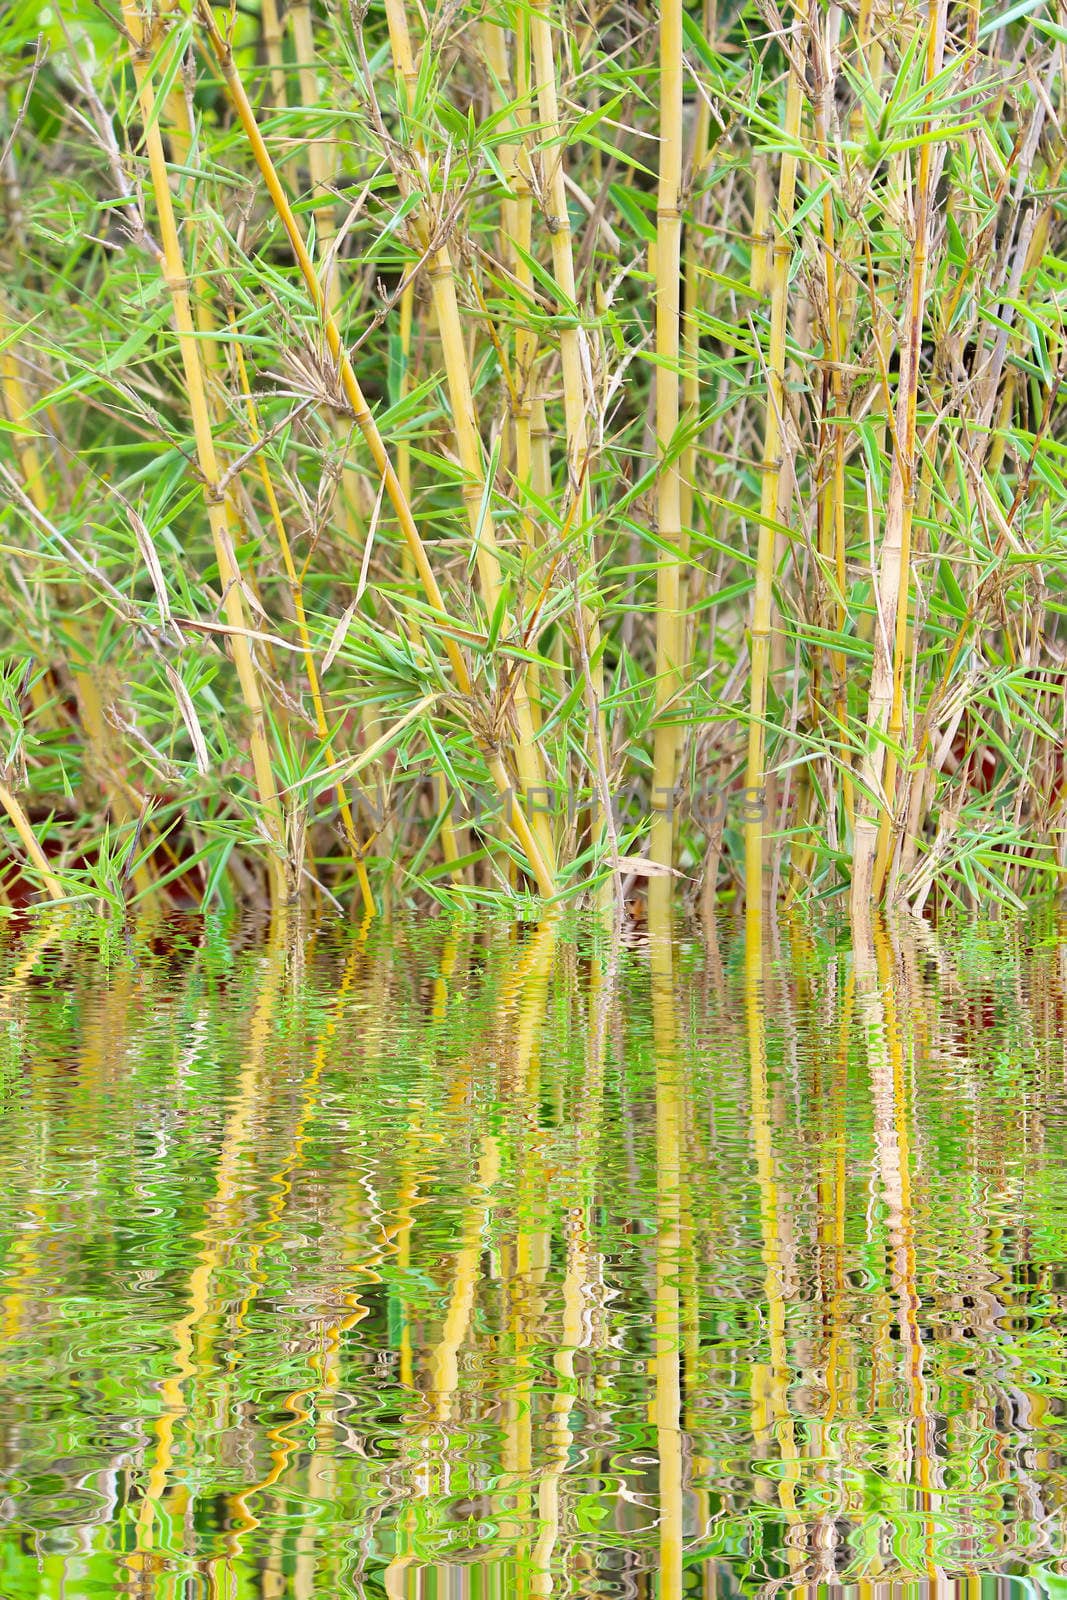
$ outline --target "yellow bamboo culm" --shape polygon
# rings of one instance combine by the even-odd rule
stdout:
[[[197,12],[269,196],[287,236],[337,370],[339,384],[379,472],[430,608],[445,623],[448,619],[444,601],[410,507],[372,413],[363,394],[303,236],[266,144],[229,48],[218,27],[208,0],[198,0]],[[520,801],[511,803],[511,827],[528,860],[539,891],[549,899],[556,893],[555,874],[544,858]],[[443,631],[442,643],[460,693],[469,699],[473,685],[462,651],[451,632]],[[511,797],[513,786],[502,756],[495,748],[484,751],[488,771],[500,794]]]
[[[660,128],[656,258],[656,427],[658,459],[657,506],[660,551],[657,562],[656,693],[650,860],[668,870],[650,880],[648,895],[650,917],[663,914],[671,899],[674,838],[674,795],[681,738],[679,723],[668,719],[682,688],[685,636],[681,596],[682,544],[681,473],[676,440],[680,415],[680,300],[682,219],[680,209],[683,157],[682,0],[662,0],[660,15]]]
[[[37,870],[48,894],[53,901],[66,900],[67,895],[62,883],[52,872],[47,859],[31,826],[21,803],[5,783],[0,783],[0,804],[10,819],[29,859]]]
[[[428,253],[427,269],[440,338],[455,438],[464,479],[462,492],[476,557],[483,599],[490,618],[495,615],[501,598],[503,579],[491,508],[483,514],[485,486],[484,456],[473,394],[464,330],[457,297],[455,273],[449,244],[439,234],[440,225],[424,203],[413,215],[414,231],[422,250]],[[525,670],[519,666],[514,705],[518,736],[511,745],[521,791],[526,796],[541,794],[545,788],[545,769],[525,685]],[[386,14],[395,68],[410,107],[417,77],[403,0],[386,0]],[[550,819],[543,807],[533,811],[530,823],[542,859],[554,881],[554,847]]]
[[[586,521],[589,508],[588,469],[590,454],[587,387],[583,377],[582,347],[572,233],[565,178],[565,144],[561,124],[554,43],[549,0],[533,0],[526,14],[535,79],[541,144],[541,191],[550,240],[553,271],[565,314],[558,333],[565,416],[567,480],[571,494],[579,499],[575,524],[580,528]],[[599,617],[584,599],[580,599],[582,614],[579,627],[584,637],[592,726],[590,734],[596,752],[589,766],[602,765],[608,742]],[[593,840],[598,845],[608,831],[609,795],[601,793],[594,807]],[[534,405],[533,428],[539,427],[539,405]],[[606,883],[600,902],[604,908],[611,885]],[[518,7],[520,22],[524,10]]]
[[[122,9],[144,122],[152,188],[156,203],[162,252],[161,270],[170,295],[187,389],[198,463],[204,481],[207,510],[223,593],[224,612],[231,634],[230,644],[250,725],[249,739],[256,784],[269,844],[268,869],[272,907],[279,909],[288,898],[283,820],[271,762],[259,672],[247,635],[248,625],[231,532],[235,519],[230,496],[219,491],[219,473],[204,371],[170,188],[169,175],[151,79],[151,50],[146,40],[142,14],[127,2]]]
[[[201,360],[213,437],[220,437],[226,428],[229,398],[221,355],[221,344],[212,283],[198,272],[192,280],[192,309],[199,338],[198,352]],[[173,165],[188,174],[180,191],[189,210],[185,222],[186,254],[191,260],[203,259],[200,221],[192,210],[196,164],[196,132],[190,111],[190,100],[180,87],[174,86],[167,97],[160,121],[169,141]],[[267,494],[276,531],[281,525],[280,544],[288,572],[291,565],[285,533],[263,451],[257,456],[261,478],[267,481]],[[235,532],[243,545],[249,534],[241,511],[235,499],[227,498],[231,544]],[[288,866],[293,878],[293,889],[302,877],[304,864],[293,842],[288,843]],[[250,390],[240,342],[235,340],[234,351],[239,380],[249,405]],[[228,313],[232,333],[236,333],[236,318],[231,300]],[[253,405],[251,413],[252,435],[258,434]],[[286,727],[286,712],[279,707],[279,723]],[[300,623],[298,598],[294,595],[294,606]],[[311,684],[314,702],[317,684]],[[255,573],[249,573],[249,579],[254,585]]]
[[[514,51],[510,106],[516,137],[501,142],[497,152],[512,196],[501,201],[500,257],[522,296],[533,298],[533,274],[531,269],[533,202],[529,150],[530,106],[528,22],[521,8],[514,14]],[[538,345],[537,332],[520,318],[513,332],[513,359],[508,381],[510,400],[508,437],[514,479],[524,499],[519,531],[523,558],[534,566],[539,542],[535,522],[530,510],[529,493],[535,488],[532,441],[533,377]],[[506,30],[499,22],[486,20],[483,25],[483,45],[494,83],[492,102],[494,113],[505,111],[510,103],[503,98],[509,81]],[[540,668],[534,661],[526,664],[524,685],[535,724],[539,729],[542,717]]]
[[[82,628],[76,616],[62,617],[57,630],[67,650],[67,667],[74,687],[79,721],[85,735],[92,765],[115,824],[133,827],[141,800],[112,770],[111,753],[112,742],[102,693],[93,675],[83,664]],[[6,297],[0,291],[0,411],[14,427],[14,451],[30,503],[44,516],[48,516],[50,504],[43,466],[34,439],[36,428],[31,417],[30,399],[22,380],[14,345],[15,317]],[[149,865],[144,861],[133,869],[133,882],[142,905],[151,905],[156,893]]]
[[[561,128],[555,58],[548,0],[533,0],[528,13],[542,140],[542,187],[550,236],[553,272],[564,303],[565,320],[558,333],[563,384],[568,474],[572,493],[582,493],[583,466],[588,450],[587,401],[583,379],[579,330],[577,324],[577,294],[572,235],[566,190],[564,164],[564,142]]]
[[[871,903],[883,885],[875,882],[880,812],[893,806],[897,766],[896,754],[887,754],[887,740],[904,736],[903,707],[916,453],[916,420],[919,358],[925,314],[928,237],[933,196],[931,179],[932,143],[928,138],[920,147],[914,198],[914,230],[908,319],[901,353],[891,469],[879,568],[875,580],[876,617],[874,653],[867,713],[867,744],[861,768],[857,796],[850,906],[853,929],[859,939],[868,936]],[[924,83],[929,87],[942,68],[948,0],[934,0],[923,24],[928,28]]]
[[[762,918],[765,823],[764,804],[766,781],[766,714],[770,660],[776,523],[780,516],[787,318],[791,245],[789,231],[794,209],[798,164],[795,148],[800,139],[803,84],[796,65],[807,18],[807,0],[801,0],[793,9],[793,43],[786,95],[784,137],[787,147],[780,161],[777,214],[770,221],[773,239],[770,268],[770,334],[767,361],[767,397],[762,464],[762,485],[750,646],[750,696],[745,801],[745,908],[750,922]]]
[[[826,474],[820,506],[819,551],[826,570],[832,570],[836,590],[833,609],[833,628],[841,636],[846,625],[845,428],[846,407],[842,369],[843,351],[838,284],[839,269],[832,195],[827,188],[822,207],[823,233],[823,254],[831,407],[831,436],[832,470]],[[820,154],[826,157],[832,108],[833,78],[832,48],[828,40],[824,50],[819,99],[815,107],[815,131]],[[844,653],[839,649],[830,652],[835,715],[842,726],[847,718],[846,665]],[[854,824],[854,790],[851,771],[846,752],[842,776],[842,800],[848,824]]]
[[[260,450],[258,456],[260,475],[288,581],[313,709],[316,731],[322,743],[325,763],[332,767],[337,759],[330,738],[320,680],[315,662],[303,598],[303,578],[295,566],[284,520],[264,453]],[[376,907],[353,814],[343,783],[337,782],[335,791],[342,828],[355,868],[363,906],[368,913],[374,914]],[[238,333],[236,319],[232,306],[229,315],[235,365],[248,419],[250,435],[254,444],[262,443],[262,432]]]
[[[335,319],[342,316],[342,289],[334,182],[340,162],[336,127],[324,133],[315,123],[322,120],[322,100],[317,63],[314,18],[310,0],[298,0],[290,9],[288,15],[296,61],[300,103],[305,119],[311,119],[305,147],[313,207],[316,258],[328,307]],[[342,415],[331,413],[327,424],[342,463],[340,509],[344,535],[354,549],[363,549],[367,535],[360,510],[372,496],[362,474],[350,458],[348,421]],[[367,744],[373,744],[384,731],[373,700],[362,699],[358,707],[359,724]],[[392,826],[387,820],[381,829],[385,854],[389,854]]]

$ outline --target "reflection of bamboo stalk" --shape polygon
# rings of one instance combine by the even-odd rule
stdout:
[[[832,1423],[838,1410],[840,1391],[840,1349],[843,1330],[843,1301],[845,1286],[845,1218],[847,1202],[847,1137],[845,1120],[848,1084],[848,1049],[855,991],[854,974],[850,972],[841,1006],[841,1015],[838,1033],[838,1050],[832,1097],[834,1124],[832,1144],[832,1172],[833,1216],[830,1235],[833,1287],[829,1307],[830,1329],[827,1354],[825,1384],[828,1394],[825,1422]]]
[[[25,989],[39,957],[67,928],[66,920],[60,916],[48,920],[23,951],[10,975],[0,988],[0,1024],[6,1022],[15,999]]]
[[[307,1136],[308,1122],[318,1103],[318,1087],[322,1073],[331,1057],[331,1049],[364,948],[368,924],[366,920],[351,947],[341,979],[336,989],[330,1015],[322,1030],[303,1088],[303,1098],[286,1157],[266,1182],[273,1193],[251,1249],[247,1270],[252,1285],[240,1304],[235,1320],[236,1331],[243,1332],[251,1309],[267,1279],[259,1266],[261,1252],[273,1238],[292,1190],[292,1177],[299,1169]],[[241,1531],[259,1526],[257,1520],[247,1507],[247,1498],[277,1482],[296,1444],[286,1436],[293,1423],[286,1423],[268,1433],[275,1445],[270,1474],[252,1487],[234,1495],[231,1501]],[[287,1398],[286,1407],[293,1411],[295,1420],[301,1420],[308,1412],[300,1409],[303,1400],[315,1392],[314,1386],[292,1392]]]
[[[260,989],[249,1025],[247,1052],[233,1096],[233,1106],[222,1138],[216,1170],[214,1196],[208,1204],[205,1225],[198,1236],[203,1243],[186,1288],[187,1312],[171,1329],[175,1350],[171,1372],[160,1384],[161,1411],[151,1425],[156,1438],[153,1462],[146,1478],[137,1527],[137,1551],[143,1553],[152,1550],[154,1520],[158,1514],[174,1458],[176,1429],[190,1411],[184,1386],[197,1375],[194,1340],[196,1329],[211,1312],[210,1290],[212,1277],[232,1234],[229,1224],[220,1230],[212,1225],[215,1214],[231,1205],[239,1183],[239,1157],[248,1140],[259,1097],[261,1075],[284,968],[284,951],[276,939],[269,951]]]
[[[782,1240],[782,1227],[766,1057],[766,998],[764,990],[761,918],[753,918],[750,911],[746,925],[745,970],[745,1007],[748,1045],[752,1127],[760,1203],[760,1219],[765,1276],[764,1285],[770,1355],[770,1364],[752,1363],[752,1426],[755,1445],[764,1448],[777,1446],[784,1469],[778,1485],[779,1501],[791,1530],[800,1524],[795,1498],[798,1452],[788,1396],[789,1373],[784,1274],[786,1254]],[[802,1553],[790,1545],[789,1562],[794,1570],[800,1563]]]
[[[847,1323],[845,1303],[845,1222],[847,1202],[847,1146],[846,1117],[848,1082],[848,1056],[854,996],[854,978],[850,971],[841,1007],[837,1031],[838,1046],[829,1085],[816,1084],[816,1093],[821,1103],[828,1103],[831,1122],[829,1135],[821,1140],[818,1188],[818,1247],[822,1345],[816,1361],[823,1365],[826,1402],[822,1417],[813,1425],[812,1453],[821,1464],[816,1475],[828,1485],[841,1485],[841,1441],[835,1422],[842,1408],[847,1372],[843,1373],[842,1342]],[[837,1517],[847,1507],[834,1508],[828,1492],[826,1511],[816,1519],[812,1540],[817,1562],[811,1575],[811,1583],[836,1583]],[[833,1024],[829,1008],[837,998],[835,982],[828,982],[827,1024]]]
[[[911,1404],[912,1459],[917,1463],[921,1506],[924,1514],[926,1572],[931,1579],[940,1580],[941,1574],[934,1560],[934,1522],[935,1493],[932,1473],[933,1435],[924,1375],[924,1344],[918,1321],[919,1296],[917,1286],[912,1200],[908,1093],[905,1082],[904,1057],[888,939],[880,922],[874,927],[874,948],[862,941],[856,944],[857,987],[865,1022],[874,1109],[876,1146],[880,1179],[888,1214],[893,1292],[897,1300],[899,1337],[905,1359],[907,1387]],[[871,953],[877,960],[872,970]]]
[[[588,1242],[584,1209],[572,1215],[567,1225],[567,1264],[562,1288],[563,1314],[560,1341],[553,1356],[553,1365],[558,1379],[545,1423],[545,1446],[546,1464],[540,1476],[537,1495],[539,1530],[530,1561],[532,1571],[530,1593],[541,1598],[553,1593],[552,1561],[560,1530],[560,1481],[568,1463],[570,1446],[573,1438],[570,1422],[575,1382],[574,1358],[583,1341],[583,1302],[588,1273]]]
[[[546,1200],[547,1181],[541,1149],[540,1106],[541,1093],[540,1050],[550,976],[555,960],[555,926],[543,921],[525,949],[517,995],[509,981],[503,999],[504,1025],[515,1041],[509,1064],[509,1083],[501,1085],[501,1097],[514,1103],[517,1115],[516,1146],[521,1152],[513,1248],[503,1253],[503,1278],[508,1307],[508,1331],[513,1350],[514,1376],[508,1390],[505,1415],[504,1464],[512,1507],[509,1515],[500,1517],[498,1537],[513,1548],[515,1600],[525,1600],[529,1592],[529,1532],[532,1506],[529,1482],[533,1457],[533,1411],[536,1395],[534,1352],[537,1324],[543,1301],[541,1290],[550,1259],[551,1239]],[[512,1011],[515,1021],[509,1026],[507,1012]]]
[[[476,1179],[470,1194],[471,1203],[465,1214],[462,1231],[462,1241],[452,1268],[452,1291],[440,1338],[429,1359],[429,1390],[435,1415],[439,1421],[446,1422],[452,1417],[458,1381],[458,1354],[468,1332],[474,1302],[485,1229],[489,1218],[490,1198],[499,1174],[499,1150],[497,1138],[486,1133],[482,1139]]]
[[[464,1215],[460,1245],[452,1269],[452,1290],[440,1338],[429,1357],[429,1394],[436,1421],[446,1423],[451,1419],[458,1382],[458,1354],[468,1334],[473,1309],[484,1230],[487,1224],[492,1193],[499,1173],[499,1148],[496,1136],[484,1134],[476,1179],[470,1190],[471,1204]],[[547,972],[551,959],[554,931],[550,923],[542,923],[524,955],[524,960],[514,969],[506,988],[502,1007],[506,1019],[517,1003],[522,1018],[518,1034],[521,1049],[528,1054],[532,1049],[536,1028],[543,1014]],[[521,1005],[533,995],[533,1004]]]
[[[651,963],[656,1095],[656,1182],[657,1204],[654,1358],[655,1388],[655,1419],[659,1465],[659,1556],[661,1600],[681,1600],[683,1581],[683,1497],[680,1362],[681,1340],[679,1274],[681,1267],[681,1149],[682,1127],[671,939],[660,936],[651,940]]]
[[[427,1469],[424,1457],[419,1460],[414,1472],[416,1487],[407,1506],[398,1519],[394,1536],[394,1555],[381,1574],[388,1600],[405,1600],[405,1571],[416,1559],[410,1545],[416,1519],[414,1501],[426,1491]],[[398,1227],[395,1237],[397,1266],[405,1271],[410,1267],[413,1219],[412,1210],[418,1187],[406,1145],[401,1172],[400,1197],[398,1201]],[[432,1021],[438,1026],[446,1022],[449,996],[449,981],[456,969],[459,947],[458,929],[454,925],[443,944],[433,994]],[[402,1282],[400,1292],[400,1381],[407,1391],[415,1388],[415,1379],[409,1310]],[[459,1077],[465,1091],[468,1081],[464,1070]]]
[[[529,1528],[532,1506],[529,1480],[533,1463],[533,1415],[536,1369],[534,1359],[537,1319],[543,1303],[541,1289],[550,1259],[551,1237],[543,1202],[545,1178],[542,1162],[529,1149],[525,1156],[516,1207],[516,1227],[513,1277],[509,1285],[509,1333],[513,1348],[514,1375],[506,1402],[504,1456],[504,1469],[509,1481],[512,1510],[517,1600],[525,1600],[529,1590]],[[528,1116],[534,1102],[527,1096]]]
[[[67,648],[67,663],[78,706],[79,717],[91,757],[100,765],[96,775],[116,824],[132,826],[136,818],[135,797],[111,769],[110,749],[111,741],[102,695],[91,670],[81,662],[85,649],[75,614],[61,619],[58,630]],[[46,516],[51,508],[43,468],[33,437],[35,432],[29,397],[22,381],[14,345],[15,319],[4,295],[0,292],[0,408],[14,427],[13,448],[29,498],[36,510]],[[28,822],[24,831],[17,814],[22,806],[5,785],[3,802],[52,899],[64,899],[65,892],[35,853]],[[133,878],[139,897],[150,904],[155,895],[151,873],[144,862],[135,868]]]
[[[584,1316],[585,1292],[589,1274],[588,1219],[598,1172],[603,1076],[613,969],[604,974],[594,953],[590,979],[590,1000],[597,1008],[588,1031],[588,1048],[570,1203],[566,1209],[567,1264],[562,1288],[564,1309],[561,1338],[552,1360],[560,1382],[550,1401],[545,1427],[547,1461],[539,1476],[537,1494],[539,1531],[531,1553],[522,1542],[516,1551],[517,1581],[522,1595],[544,1596],[553,1592],[552,1562],[560,1531],[560,1480],[567,1467],[572,1436],[569,1419],[574,1396],[574,1355],[585,1339]],[[521,1226],[527,1213],[545,1202],[536,1198],[534,1165],[526,1161],[530,1180],[520,1201],[520,1221],[516,1250],[516,1273],[523,1298],[515,1301],[516,1362],[521,1374],[521,1392],[516,1397],[516,1418],[511,1438],[511,1469],[521,1481],[531,1471],[534,1382],[531,1333],[540,1305],[537,1292],[548,1265],[551,1241],[544,1226],[529,1233]],[[546,990],[543,980],[551,968],[555,931],[546,943],[532,975],[538,979],[536,1005],[523,1007],[543,1018]],[[538,1117],[540,1078],[528,1075],[522,1092],[529,1119]],[[521,1530],[529,1514],[529,1492],[516,1495],[516,1520]]]

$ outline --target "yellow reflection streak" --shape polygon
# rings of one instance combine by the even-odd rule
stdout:
[[[214,1194],[207,1207],[207,1219],[199,1236],[204,1242],[186,1288],[187,1313],[171,1327],[174,1346],[173,1370],[160,1386],[162,1410],[150,1425],[155,1437],[154,1456],[147,1477],[137,1524],[137,1550],[126,1558],[131,1570],[139,1570],[145,1553],[152,1550],[154,1524],[174,1460],[175,1433],[179,1423],[189,1412],[184,1386],[197,1375],[194,1357],[194,1331],[211,1310],[210,1283],[230,1234],[216,1227],[213,1218],[228,1211],[237,1187],[239,1157],[249,1138],[253,1117],[258,1105],[261,1074],[284,968],[284,947],[275,935],[264,959],[265,970],[249,1027],[247,1054],[238,1080],[217,1163]]]
[[[933,1581],[944,1581],[934,1559],[934,1520],[935,1487],[932,1476],[932,1427],[926,1395],[923,1336],[918,1324],[919,1295],[917,1285],[910,1150],[910,1098],[905,1075],[903,1040],[897,1008],[891,950],[883,923],[877,918],[872,931],[872,944],[858,942],[855,948],[857,987],[864,1019],[874,1112],[875,1137],[879,1177],[888,1215],[891,1284],[898,1308],[897,1319],[911,1409],[910,1425],[902,1443],[901,1474],[906,1478],[916,1475],[923,1521],[925,1571]]]
[[[578,1122],[576,1160],[572,1181],[566,1185],[564,1232],[566,1247],[566,1264],[562,1288],[563,1312],[559,1342],[552,1358],[558,1382],[551,1398],[543,1432],[545,1464],[540,1473],[537,1488],[538,1532],[530,1558],[529,1594],[539,1597],[552,1595],[555,1585],[552,1563],[561,1533],[560,1482],[568,1467],[573,1434],[569,1423],[576,1392],[575,1354],[588,1340],[586,1305],[591,1273],[590,1211],[598,1178],[608,1020],[614,993],[616,947],[604,968],[599,950],[591,955],[589,986],[590,1014],[586,1063]]]
[[[802,1527],[796,1504],[796,1484],[799,1464],[793,1419],[788,1405],[789,1372],[786,1322],[785,1261],[766,1056],[766,1010],[763,983],[763,918],[750,910],[746,920],[745,965],[745,1009],[749,1064],[751,1123],[757,1172],[770,1364],[752,1363],[752,1429],[755,1446],[778,1453],[783,1469],[778,1486],[778,1496],[790,1533],[787,1539],[789,1564],[794,1571],[802,1565],[805,1552],[797,1547],[794,1532]]]
[[[293,1179],[301,1165],[310,1120],[318,1104],[318,1088],[363,952],[371,920],[366,917],[350,950],[304,1084],[301,1105],[285,1159],[266,1180],[272,1196],[251,1248],[248,1269],[251,1285],[240,1306],[234,1323],[239,1331],[246,1331],[248,1316],[267,1278],[259,1266],[263,1250],[275,1236],[293,1188]],[[288,1433],[308,1419],[311,1398],[318,1392],[322,1382],[314,1381],[286,1397],[285,1407],[292,1412],[292,1420],[267,1431],[271,1446],[271,1469],[262,1480],[230,1497],[231,1511],[236,1522],[232,1553],[239,1554],[242,1533],[258,1528],[258,1520],[248,1507],[248,1499],[277,1483],[298,1443]],[[312,1366],[320,1365],[325,1357],[321,1351],[312,1357]]]
[[[681,1145],[683,1121],[679,1082],[673,964],[673,939],[667,910],[667,927],[652,925],[650,949],[656,1093],[656,1213],[654,1367],[654,1408],[659,1466],[659,1600],[681,1600],[683,1589],[684,1504],[681,1417],[681,1335],[679,1275],[681,1268]]]
[[[426,1399],[430,1416],[422,1425],[412,1473],[412,1501],[450,1491],[449,1425],[454,1419],[459,1381],[459,1355],[470,1333],[485,1238],[500,1172],[500,1143],[495,1133],[482,1135],[476,1179],[467,1192],[470,1202],[461,1221],[459,1247],[452,1262],[452,1287],[439,1340],[429,1353],[427,1364],[428,1385]],[[536,1060],[555,945],[556,924],[548,919],[538,926],[509,973],[500,998],[501,1038],[506,1049],[510,1040],[516,1081],[526,1085],[536,1109]],[[405,1596],[410,1575],[421,1593],[421,1574],[411,1545],[415,1522],[411,1503],[398,1520],[395,1554],[382,1573],[386,1594],[393,1600]],[[457,1074],[447,1108],[452,1121],[462,1109],[470,1091],[471,1071],[466,1065]],[[514,1433],[512,1452],[521,1454],[521,1425]],[[530,1249],[517,1240],[516,1259]],[[442,1004],[447,989],[438,987],[437,998]],[[406,1231],[405,1249],[410,1250],[411,1226]],[[524,1291],[520,1280],[517,1297]]]

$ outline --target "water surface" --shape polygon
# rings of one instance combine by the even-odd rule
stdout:
[[[742,940],[611,952],[573,931],[442,922],[365,937],[332,927],[280,945],[195,924],[114,941],[31,926],[0,945],[0,1367],[0,1597],[415,1597],[724,1596],[847,1584],[857,1593],[1067,1594],[1067,1057],[1063,1036],[1067,941],[1036,925],[885,935],[858,960],[836,934],[783,925],[773,946],[746,961]]]

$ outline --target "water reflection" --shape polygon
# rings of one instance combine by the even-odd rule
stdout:
[[[0,956],[0,1062],[3,1074],[0,1312],[0,1596],[387,1596],[394,1600],[557,1595],[685,1598],[854,1584],[865,1596],[955,1587],[977,1596],[1067,1589],[1064,1468],[1067,1120],[1063,939],[1034,925],[967,930],[950,942],[923,930],[878,932],[870,949],[854,953],[828,933],[783,925],[771,941],[723,937],[713,952],[662,936],[631,952],[568,929],[437,924],[423,929],[320,930],[297,944],[239,943],[197,928],[113,946],[45,929],[10,936]]]

